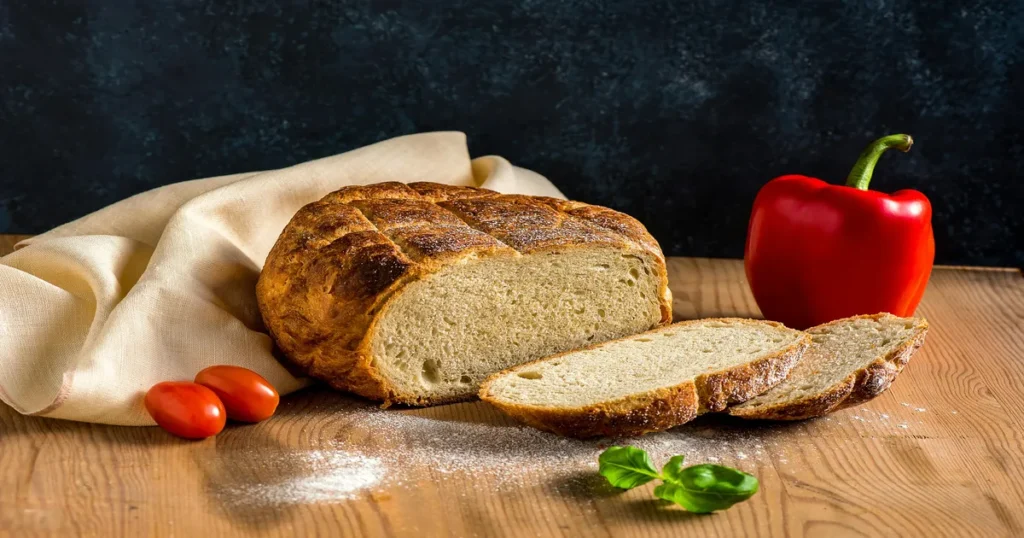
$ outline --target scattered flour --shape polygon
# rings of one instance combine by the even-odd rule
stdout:
[[[646,450],[658,465],[675,455],[684,454],[687,464],[718,463],[757,473],[758,466],[789,466],[791,461],[807,464],[816,454],[793,444],[793,436],[801,436],[800,424],[750,423],[727,417],[702,417],[691,423],[671,430],[635,438],[582,440],[564,438],[516,424],[480,402],[421,409],[381,409],[370,403],[353,398],[342,397],[323,408],[332,418],[328,425],[303,442],[309,449],[272,450],[265,453],[255,448],[225,457],[257,461],[270,477],[261,484],[217,484],[218,491],[227,501],[253,507],[339,502],[385,487],[415,487],[415,480],[457,480],[490,488],[509,489],[564,477],[589,475],[597,469],[597,455],[610,445],[631,445]],[[866,422],[874,412],[878,421],[907,430],[908,421],[888,422],[891,416],[861,408],[855,414],[844,413],[818,419],[837,428]]]
[[[281,480],[261,483],[230,486],[221,491],[223,497],[242,501],[246,504],[276,506],[293,504],[326,503],[342,501],[378,484],[384,476],[386,469],[379,459],[360,455],[341,450],[317,450],[299,451],[295,450],[278,454],[269,461],[270,466],[275,465],[274,460],[287,461],[289,469],[297,469],[296,474],[284,474]]]
[[[662,463],[674,455],[685,454],[687,464],[718,462],[751,471],[759,464],[771,465],[766,446],[774,448],[777,429],[764,426],[755,426],[725,417],[710,417],[672,430],[634,438],[582,440],[564,438],[498,418],[495,412],[481,403],[455,405],[468,406],[459,413],[459,419],[451,418],[451,406],[420,410],[394,409],[382,410],[370,405],[354,403],[342,412],[346,417],[339,421],[337,436],[330,442],[339,449],[377,460],[390,469],[417,467],[430,469],[434,479],[442,480],[470,475],[487,478],[487,483],[493,487],[516,486],[526,480],[536,482],[538,476],[551,476],[597,470],[597,457],[603,449],[616,444],[637,446],[647,451],[656,463]],[[396,472],[386,477],[385,481],[394,485],[400,484],[408,473]]]

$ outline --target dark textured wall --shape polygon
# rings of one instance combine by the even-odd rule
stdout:
[[[933,199],[939,263],[1024,265],[1024,66],[1024,5],[1020,2],[881,0],[837,2],[775,1],[637,2],[577,0],[312,2],[287,0],[196,2],[91,0],[75,2],[0,1],[0,232],[36,233],[139,191],[183,179],[282,166],[343,151],[398,134],[445,129],[466,130],[474,155],[497,153],[546,175],[571,197],[624,210],[643,220],[671,255],[741,256],[749,208],[759,186],[776,175],[799,172],[840,182],[864,145],[878,135],[908,131],[918,142],[911,153],[884,156],[873,185],[882,191],[917,187]]]

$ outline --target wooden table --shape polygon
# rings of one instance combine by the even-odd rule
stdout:
[[[419,410],[391,409],[369,423],[355,423],[353,409],[365,415],[371,406],[352,397],[313,388],[285,398],[277,417],[256,426],[232,426],[215,438],[199,442],[182,442],[155,428],[109,427],[21,416],[0,404],[0,534],[15,536],[69,535],[108,536],[634,536],[1022,536],[1024,530],[1024,280],[1018,270],[954,268],[936,268],[920,311],[932,323],[927,342],[890,391],[866,405],[818,420],[792,424],[751,424],[724,417],[705,417],[663,435],[668,447],[691,446],[690,463],[714,459],[756,474],[762,489],[752,500],[715,515],[697,516],[653,500],[650,485],[623,494],[609,489],[595,473],[599,443],[583,444],[521,429],[479,402]],[[669,262],[677,317],[758,316],[739,261],[677,258]],[[397,460],[363,459],[335,461],[366,448]],[[433,423],[446,426],[428,439],[421,430]],[[516,435],[533,440],[527,446],[506,446]],[[438,443],[436,460],[422,443]],[[523,459],[523,453],[549,459],[548,463]],[[459,447],[490,450],[486,456]],[[0,254],[14,243],[7,237]]]

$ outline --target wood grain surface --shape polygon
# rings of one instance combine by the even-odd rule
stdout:
[[[355,398],[314,387],[284,398],[277,417],[258,425],[230,426],[218,437],[194,443],[178,440],[155,428],[109,427],[22,416],[0,404],[0,534],[8,536],[565,536],[569,537],[746,536],[1024,536],[1024,279],[1019,271],[937,268],[920,311],[932,323],[927,342],[889,392],[863,406],[812,421],[790,424],[752,423],[711,415],[669,432],[673,443],[695,441],[688,462],[717,461],[755,473],[762,488],[751,500],[725,512],[700,517],[652,499],[652,484],[622,494],[607,487],[596,474],[595,460],[603,444],[564,446],[558,437],[527,433],[480,402],[425,409],[391,409],[366,423],[351,418],[371,407]],[[669,262],[677,318],[758,315],[739,261],[677,258]],[[400,466],[344,467],[350,475],[328,481],[340,467],[324,468],[323,459],[358,452],[410,456]],[[521,431],[536,442],[506,452],[500,440]],[[495,439],[459,439],[482,429]],[[432,456],[419,442],[448,448]],[[0,237],[0,254],[8,251],[15,241]],[[564,452],[583,455],[583,460],[557,457]],[[545,466],[524,458],[550,458]],[[424,435],[423,427],[438,427],[437,433]]]

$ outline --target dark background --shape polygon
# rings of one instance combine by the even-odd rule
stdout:
[[[910,153],[884,156],[872,186],[881,190],[920,189],[932,198],[938,262],[1024,266],[1024,66],[1024,3],[887,0],[835,2],[659,1],[427,1],[325,2],[293,1],[149,2],[0,0],[0,233],[37,233],[145,189],[186,179],[283,166],[340,152],[396,135],[431,130],[467,131],[473,156],[494,153],[546,175],[570,197],[623,210],[644,221],[669,254],[741,257],[750,205],[759,186],[776,175],[799,172],[841,183],[861,149],[876,136],[907,131],[918,141]]]

